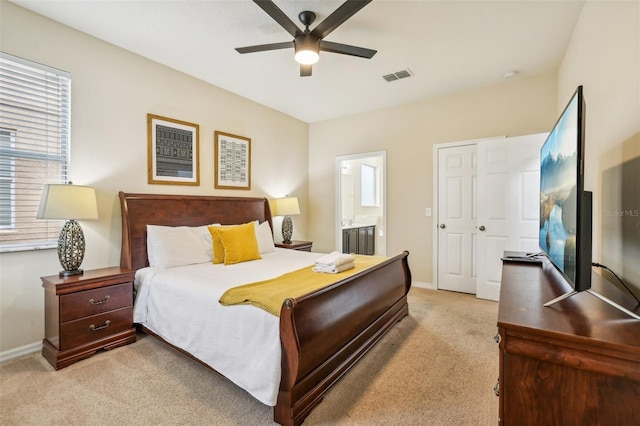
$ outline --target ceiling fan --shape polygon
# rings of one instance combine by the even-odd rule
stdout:
[[[311,76],[312,72],[312,64],[319,60],[319,51],[323,51],[360,57],[369,59],[375,55],[376,50],[359,47],[322,40],[339,26],[373,0],[348,0],[321,22],[312,31],[308,27],[315,21],[316,13],[309,11],[303,11],[297,16],[305,27],[304,31],[300,30],[297,25],[293,22],[270,0],[252,0],[290,34],[294,37],[294,41],[241,47],[236,49],[240,54],[289,48],[295,48],[295,60],[300,63],[300,77]]]

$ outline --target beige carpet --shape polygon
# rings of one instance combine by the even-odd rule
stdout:
[[[498,373],[498,350],[493,338],[496,333],[497,303],[477,299],[471,295],[413,288],[409,296],[410,315],[397,324],[350,372],[329,391],[324,400],[304,422],[309,425],[493,425],[497,424],[498,400],[493,391]],[[272,425],[272,407],[265,406],[216,373],[166,347],[153,338],[141,334],[136,343],[97,355],[56,372],[39,353],[0,363],[0,423],[4,425],[204,425]]]

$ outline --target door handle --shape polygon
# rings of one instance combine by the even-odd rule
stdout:
[[[485,229],[485,226],[481,225],[478,229],[481,231],[485,231],[486,227]]]
[[[445,224],[441,224],[438,226],[442,229],[445,229],[446,225]]]

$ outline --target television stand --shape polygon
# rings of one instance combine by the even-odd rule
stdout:
[[[640,315],[638,315],[620,305],[604,296],[601,294],[591,289],[587,289],[586,291],[598,298],[614,307],[619,310],[627,314],[636,319],[640,320]]]
[[[607,303],[619,310],[636,319],[640,320],[640,315],[636,314],[617,303],[597,292],[591,289],[587,289],[586,291],[594,296]],[[548,302],[544,303],[544,307],[550,306],[565,299],[570,297],[578,293],[578,292],[574,290],[567,293],[561,295],[555,298]]]
[[[578,293],[579,292],[574,290],[569,292],[568,292],[561,295],[543,304],[544,307],[548,307],[554,304],[570,297]]]
[[[498,311],[499,381],[495,389],[499,399],[499,425],[537,426],[542,425],[582,426],[595,425],[639,426],[638,398],[640,394],[640,323],[614,307],[583,291],[573,295],[556,308],[544,308],[544,303],[571,289],[549,262],[543,262],[542,266],[522,263],[504,262],[503,266]],[[594,272],[592,276],[592,286],[594,290],[637,314],[640,310],[632,297]]]

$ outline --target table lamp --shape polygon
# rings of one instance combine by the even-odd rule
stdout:
[[[280,216],[284,216],[282,224],[282,229],[283,243],[290,243],[293,232],[293,224],[290,215],[296,215],[301,214],[297,197],[286,197],[276,200],[276,215]]]
[[[94,187],[74,185],[70,182],[67,184],[45,184],[40,202],[37,219],[60,220],[66,220],[59,237],[57,250],[59,259],[63,269],[58,276],[63,277],[82,274],[84,270],[80,269],[85,253],[85,241],[83,232],[77,220],[98,219],[97,205]]]

